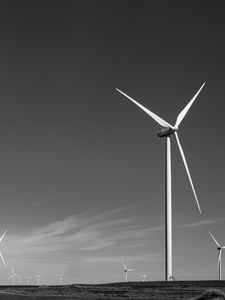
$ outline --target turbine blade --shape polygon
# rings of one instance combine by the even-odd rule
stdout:
[[[131,272],[129,271],[134,271],[136,269],[129,269],[126,271]]]
[[[222,247],[220,245],[210,231],[208,231],[208,232],[218,247]]]
[[[154,119],[157,123],[166,128],[172,128],[174,127],[167,122],[149,110],[139,103],[123,92],[117,88],[115,89],[120,92],[122,94],[129,99],[138,106],[149,115]]]
[[[122,262],[122,264],[124,268],[124,270],[128,270],[127,269],[126,265]]]
[[[180,113],[177,118],[176,122],[175,127],[178,126],[179,126],[179,125],[182,121],[188,111],[195,100],[202,89],[204,87],[205,83],[203,83],[203,84],[195,95],[191,100]]]
[[[0,244],[5,235],[7,231],[6,229],[5,231],[1,237],[0,240]]]
[[[200,206],[195,190],[191,177],[188,167],[185,157],[183,150],[181,146],[177,132],[176,131],[174,132],[178,146],[179,149],[182,157],[185,168],[191,185],[195,198],[200,214],[201,213],[201,209]]]
[[[0,256],[2,260],[5,267],[7,267],[7,265],[3,257],[1,252],[0,251]]]

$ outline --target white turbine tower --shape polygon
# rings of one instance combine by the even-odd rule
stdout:
[[[40,283],[40,277],[43,275],[40,274],[36,274],[35,276],[37,279],[37,284],[39,287]]]
[[[125,276],[125,280],[127,283],[128,279],[128,272],[131,272],[135,270],[133,269],[128,269],[124,263],[122,263],[122,264],[124,268]]]
[[[173,133],[176,139],[181,156],[191,185],[198,208],[201,214],[201,210],[191,177],[186,160],[184,154],[183,150],[180,143],[177,132],[180,124],[193,103],[202,89],[205,84],[205,82],[191,100],[180,113],[177,118],[175,125],[173,126],[149,110],[126,94],[120,90],[116,89],[118,91],[138,106],[156,121],[159,125],[163,127],[158,134],[159,137],[165,137],[166,139],[165,149],[166,153],[165,170],[165,232],[165,277],[166,281],[170,281],[173,277],[172,272],[172,191],[171,168],[171,146],[170,137]]]
[[[57,277],[59,277],[59,285],[62,285],[62,280],[64,273],[59,273],[58,272]]]
[[[216,244],[217,245],[217,249],[219,252],[218,258],[218,262],[217,266],[218,264],[219,276],[219,280],[222,280],[222,268],[221,264],[222,250],[223,248],[224,250],[225,246],[221,246],[217,241],[210,231],[208,231],[210,235]]]
[[[5,261],[3,257],[1,252],[0,251],[0,256],[5,267],[7,266]],[[5,231],[1,237],[0,239],[0,243],[1,243],[7,231],[6,229]]]
[[[26,282],[27,285],[30,285],[30,281],[32,277],[26,275],[25,277],[27,281]]]
[[[12,267],[12,271],[9,278],[10,280],[12,277],[12,284],[15,285],[15,277],[19,277],[14,271],[14,270]]]

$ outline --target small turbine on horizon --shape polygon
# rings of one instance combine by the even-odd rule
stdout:
[[[25,277],[26,279],[26,284],[29,285],[30,285],[30,281],[32,277],[26,275]]]
[[[124,268],[125,276],[125,280],[127,283],[128,279],[128,272],[131,272],[135,270],[133,269],[128,269],[124,263],[122,263],[122,264]]]
[[[59,285],[62,285],[62,280],[64,273],[59,273],[58,272],[57,277],[59,277]]]
[[[142,282],[146,281],[147,275],[143,274],[141,274],[141,281],[144,281]]]
[[[217,268],[218,266],[219,276],[219,280],[222,280],[222,268],[221,264],[222,250],[223,248],[224,250],[225,246],[221,246],[217,241],[210,231],[208,231],[208,232],[216,244],[217,245],[217,249],[219,252],[218,259]]]
[[[40,283],[40,277],[43,275],[40,274],[36,274],[35,276],[37,279],[37,284],[39,287]]]
[[[15,277],[18,277],[19,279],[19,275],[15,273],[13,268],[12,267],[12,271],[10,275],[9,280],[12,278],[12,284],[15,285]]]
[[[201,213],[201,209],[199,203],[191,177],[189,170],[183,150],[181,146],[177,132],[182,121],[193,103],[202,89],[205,84],[204,82],[199,90],[191,100],[180,113],[178,116],[174,126],[173,126],[158,116],[123,92],[117,88],[115,89],[122,94],[134,103],[158,123],[162,128],[158,133],[158,137],[166,139],[165,148],[166,157],[165,164],[165,226],[165,280],[168,281],[172,280],[173,276],[172,271],[172,188],[171,165],[171,145],[170,136],[174,134],[185,168],[189,179],[196,202],[200,213]]]

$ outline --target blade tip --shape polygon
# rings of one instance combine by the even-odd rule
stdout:
[[[201,89],[205,86],[206,82],[204,82],[201,87]]]

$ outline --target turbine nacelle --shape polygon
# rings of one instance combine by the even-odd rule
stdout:
[[[161,138],[169,136],[174,133],[174,132],[178,130],[178,126],[174,126],[173,128],[170,127],[166,128],[162,128],[157,134],[157,136]]]

